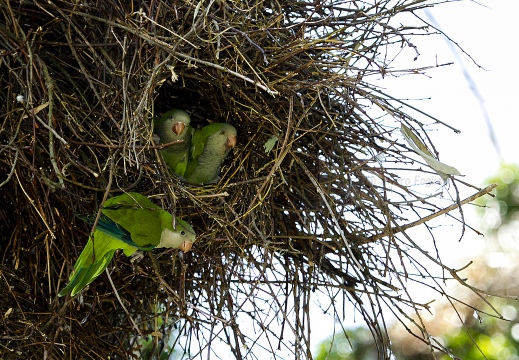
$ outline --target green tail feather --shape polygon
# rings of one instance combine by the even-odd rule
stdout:
[[[69,279],[70,283],[57,294],[61,297],[70,293],[72,297],[78,293],[84,288],[88,285],[104,271],[111,260],[116,250],[111,250],[103,256],[103,259],[99,262],[97,261],[93,263],[87,268],[81,268],[74,272]]]
[[[60,297],[70,293],[72,297],[78,293],[102,273],[106,268],[113,257],[115,250],[121,248],[120,242],[99,231],[95,231],[93,236],[94,240],[90,239],[77,260],[74,266],[74,270],[69,279],[69,284],[58,293]]]

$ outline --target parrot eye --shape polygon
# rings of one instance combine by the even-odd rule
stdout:
[[[181,236],[185,236],[186,234],[187,233],[183,230],[180,232]]]

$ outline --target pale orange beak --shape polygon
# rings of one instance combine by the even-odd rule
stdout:
[[[230,135],[232,136],[229,136],[226,143],[226,147],[230,149],[231,148],[232,148],[236,145],[237,141],[237,137],[234,135]]]
[[[178,135],[182,134],[185,128],[185,124],[182,122],[178,122],[173,125],[172,130],[176,135]]]
[[[179,246],[179,250],[183,251],[184,253],[189,252],[193,244],[189,241],[185,241]]]

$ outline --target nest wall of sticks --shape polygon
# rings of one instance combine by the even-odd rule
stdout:
[[[313,298],[328,299],[321,310],[342,319],[360,314],[378,342],[382,359],[390,348],[383,318],[378,315],[383,305],[394,306],[398,315],[425,306],[402,296],[400,278],[409,277],[404,266],[413,266],[418,259],[406,255],[413,249],[428,259],[405,233],[411,227],[428,225],[426,221],[449,211],[463,222],[461,205],[491,190],[477,190],[451,176],[455,197],[449,209],[398,181],[403,170],[431,176],[437,175],[400,135],[400,124],[406,124],[429,148],[433,148],[424,131],[426,121],[444,131],[453,130],[428,116],[417,120],[406,113],[406,106],[369,82],[370,77],[390,76],[380,53],[391,47],[419,56],[408,37],[414,33],[426,33],[425,26],[397,28],[392,18],[425,6],[427,2],[407,1],[395,8],[389,1],[369,2],[297,1],[129,1],[53,2],[0,0],[1,73],[0,168],[0,215],[2,342],[0,353],[13,358],[127,358],[171,352],[186,357],[231,353],[236,358],[253,358],[261,351],[286,353],[310,359]],[[93,229],[76,214],[97,214],[104,198],[137,191],[177,217],[190,223],[197,233],[197,243],[180,259],[176,250],[155,250],[136,260],[117,252],[107,270],[76,298],[58,297]],[[195,130],[215,122],[232,124],[237,130],[237,143],[224,162],[217,183],[195,186],[170,173],[160,157],[160,145],[153,141],[153,119],[172,108],[188,112]],[[440,274],[447,267],[430,259]],[[422,331],[417,325],[411,330],[423,338]],[[390,260],[393,255],[401,258],[398,264]]]

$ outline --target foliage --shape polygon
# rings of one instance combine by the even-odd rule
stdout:
[[[452,351],[452,355],[458,358],[463,359],[515,360],[519,359],[519,335],[517,325],[517,316],[519,308],[517,301],[501,299],[496,299],[491,306],[501,309],[506,315],[504,319],[483,314],[475,313],[471,321],[467,321],[464,327],[455,328],[442,336],[442,342]],[[451,359],[452,357],[444,354],[440,359],[445,360]],[[486,312],[492,312],[492,308],[488,307],[482,309]]]
[[[489,179],[489,183],[494,183],[498,184],[495,193],[495,198],[484,197],[480,199],[479,203],[485,206],[483,217],[484,222],[490,230],[497,230],[501,225],[506,224],[519,219],[519,166],[512,164],[503,164],[497,174]]]
[[[411,338],[400,339],[392,348],[392,359],[399,360],[430,360],[435,359],[440,360],[461,359],[515,360],[519,360],[519,306],[516,300],[508,300],[501,298],[494,298],[490,306],[480,306],[482,313],[473,312],[473,316],[465,317],[465,326],[443,326],[445,332],[440,335],[434,336],[436,340],[443,344],[449,353],[445,354],[437,353],[433,354],[428,347],[419,348],[409,343],[405,345],[401,342],[409,342]],[[333,336],[328,340],[320,344],[314,360],[368,360],[377,358],[377,351],[376,344],[366,328],[360,327],[346,330],[346,336],[342,333]],[[496,316],[488,316],[497,308],[503,310],[503,318]],[[412,353],[403,349],[413,349]],[[393,333],[392,328],[389,335]]]

